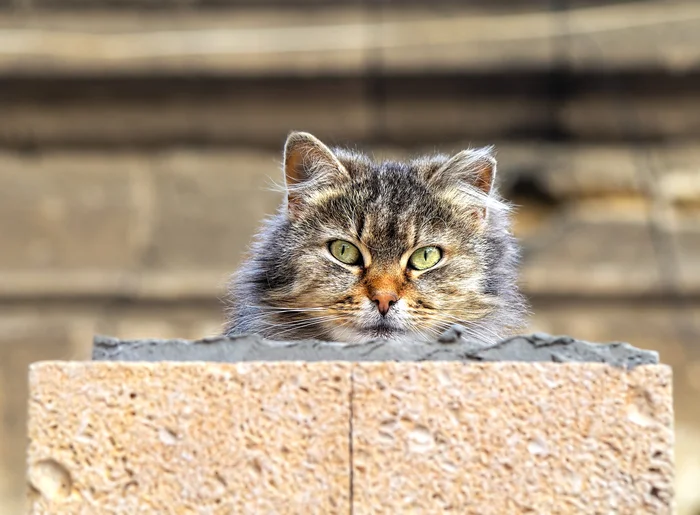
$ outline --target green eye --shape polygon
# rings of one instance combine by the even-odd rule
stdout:
[[[343,240],[333,240],[329,246],[329,250],[334,257],[343,263],[350,265],[358,264],[361,260],[361,255],[359,250],[355,245]]]
[[[417,270],[423,270],[431,268],[439,262],[442,256],[441,250],[439,248],[432,246],[428,246],[417,249],[410,257],[409,262],[411,267]]]

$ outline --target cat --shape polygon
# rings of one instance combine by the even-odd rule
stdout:
[[[356,343],[379,339],[434,339],[454,324],[460,324],[467,338],[485,344],[494,343],[521,326],[527,307],[516,285],[519,248],[509,229],[509,204],[499,197],[494,185],[496,166],[491,147],[460,152],[453,156],[432,155],[405,162],[376,162],[364,154],[339,148],[331,149],[311,134],[293,131],[287,138],[284,151],[285,197],[276,215],[266,220],[250,249],[250,253],[230,282],[225,334],[257,333],[265,338],[283,340],[310,339]]]

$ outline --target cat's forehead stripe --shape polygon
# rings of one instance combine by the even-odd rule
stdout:
[[[358,237],[361,242],[366,243],[373,224],[373,214],[362,209],[362,213],[360,216],[362,221],[359,229],[358,230]]]
[[[350,184],[340,185],[336,188],[325,188],[311,196],[310,204],[316,208],[316,213],[310,213],[310,218],[322,226],[334,225],[365,244],[380,259],[395,259],[417,243],[434,244],[451,237],[450,232],[465,225],[454,217],[454,210],[444,203],[415,178],[410,176],[411,171],[404,166],[381,167],[385,176],[379,179],[379,170],[364,170],[370,175],[357,177]]]

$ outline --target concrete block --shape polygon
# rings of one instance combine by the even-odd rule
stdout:
[[[623,344],[599,345],[544,334],[513,338],[486,349],[460,339],[457,326],[434,343],[374,342],[364,346],[310,341],[272,342],[248,335],[230,339],[122,341],[108,338],[97,338],[92,363],[46,362],[31,366],[28,472],[32,513],[352,513],[359,514],[392,513],[598,513],[671,514],[674,506],[673,421],[670,367],[658,364],[658,355]]]
[[[463,364],[454,362],[424,363],[359,363],[353,371],[353,506],[355,514],[427,513],[512,514],[518,513],[561,514],[583,513],[650,514],[672,513],[673,493],[671,375],[668,366],[641,366],[630,372],[600,364],[504,363]]]
[[[123,513],[349,513],[349,413],[350,365],[284,363],[250,364],[173,363],[145,364],[47,362],[33,365],[30,374],[28,474],[32,512],[36,514]]]
[[[478,362],[488,361],[604,363],[617,367],[628,369],[647,364],[658,364],[658,352],[638,349],[626,343],[596,344],[574,339],[567,336],[552,336],[541,333],[509,338],[490,346],[464,339],[462,326],[454,325],[433,341],[390,341],[380,340],[363,344],[349,344],[311,340],[271,341],[252,335],[220,336],[191,341],[181,339],[165,340],[154,339],[128,340],[98,336],[94,340],[92,360],[123,361],[184,361],[239,362],[281,361],[324,362],[343,361],[352,362],[403,361],[412,362],[435,361]]]

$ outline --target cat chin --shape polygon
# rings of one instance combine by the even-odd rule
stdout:
[[[363,330],[345,327],[335,327],[330,330],[332,340],[345,343],[368,343],[375,340],[382,339],[410,342],[409,341],[425,340],[425,335],[399,329],[390,329],[386,328],[378,329],[367,329]]]

